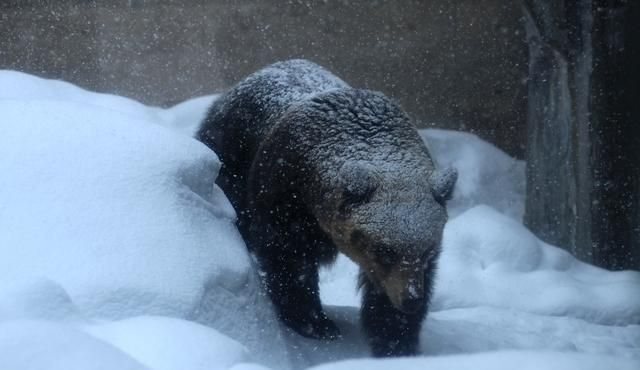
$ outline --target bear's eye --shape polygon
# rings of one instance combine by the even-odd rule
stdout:
[[[354,205],[362,204],[368,202],[371,198],[376,188],[371,184],[355,183],[347,185],[344,189],[343,196],[344,202],[349,204]]]

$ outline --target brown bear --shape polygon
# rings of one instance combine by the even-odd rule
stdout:
[[[421,325],[426,315],[444,226],[447,219],[445,204],[451,193],[457,177],[455,170],[437,171],[427,149],[408,117],[400,107],[381,93],[353,88],[320,66],[306,60],[291,60],[271,65],[251,75],[220,97],[211,107],[196,137],[216,152],[223,163],[217,181],[237,211],[239,229],[250,250],[255,255],[268,294],[281,321],[302,336],[330,340],[339,336],[339,329],[325,314],[320,301],[318,289],[318,267],[333,262],[339,251],[360,265],[363,294],[361,322],[375,356],[413,355],[417,353]]]

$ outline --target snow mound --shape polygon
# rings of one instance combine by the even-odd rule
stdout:
[[[69,326],[51,322],[37,321],[12,321],[5,323],[0,323],[0,368],[5,369],[36,370],[114,370],[143,370],[148,369],[123,352],[108,344]]]
[[[89,108],[93,107],[103,110],[107,110],[123,114],[136,120],[142,120],[154,122],[159,120],[157,114],[161,109],[146,106],[134,100],[114,95],[92,92],[66,82],[41,78],[17,71],[0,70],[0,100],[7,100],[36,101],[45,100],[80,104]]]
[[[251,269],[244,247],[234,228],[232,208],[220,190],[213,185],[219,166],[216,156],[195,140],[176,136],[156,125],[133,120],[127,116],[74,103],[49,101],[9,102],[0,102],[4,134],[0,139],[0,171],[3,175],[0,193],[0,215],[2,255],[0,262],[0,281],[37,274],[61,284],[79,306],[93,315],[111,318],[127,317],[144,313],[183,316],[192,311],[201,298],[207,280],[244,280]]]
[[[157,113],[159,118],[161,119],[158,123],[165,127],[178,131],[190,137],[194,137],[201,123],[204,119],[209,108],[212,104],[220,95],[216,94],[189,99],[165,110],[161,110]]]
[[[0,142],[0,292],[8,292],[0,297],[0,321],[24,318],[78,321],[97,319],[117,320],[144,315],[158,315],[190,320],[212,327],[242,343],[253,353],[262,355],[266,364],[287,368],[286,352],[277,321],[267,300],[261,293],[261,284],[234,222],[235,213],[225,196],[214,183],[220,164],[215,154],[193,138],[161,126],[176,125],[174,120],[198,116],[181,110],[190,104],[158,114],[158,110],[123,98],[89,92],[59,81],[49,81],[10,71],[0,71],[0,126],[3,131]],[[256,332],[271,337],[270,343],[256,339]],[[194,101],[197,106],[203,106],[203,99]]]
[[[200,123],[204,118],[209,107],[220,94],[208,95],[190,99],[165,109],[147,106],[135,100],[110,94],[98,93],[83,89],[68,82],[41,78],[17,71],[0,70],[0,100],[19,100],[23,101],[42,100],[77,103],[85,106],[117,112],[139,121],[148,121],[177,131],[192,137]]]
[[[506,308],[484,307],[471,307],[469,308],[450,309],[430,313],[425,326],[421,332],[423,353],[427,355],[464,354],[503,350],[552,351],[574,352],[631,359],[640,362],[640,325],[613,326],[592,323],[576,318],[533,314]]]
[[[138,317],[89,327],[86,331],[121,350],[148,367],[157,370],[205,370],[226,369],[235,364],[247,362],[250,356],[246,347],[213,329],[188,321],[162,317]]]
[[[624,325],[640,323],[640,273],[631,271],[612,272],[580,262],[565,251],[540,241],[521,224],[486,206],[477,206],[450,221],[446,226],[443,241],[443,251],[441,255],[433,309],[438,310],[449,308],[479,306],[493,306],[549,315],[577,317],[595,323]]]
[[[378,360],[350,360],[313,367],[312,370],[378,370],[394,369],[403,370],[414,370],[432,369],[445,370],[449,369],[456,370],[462,369],[489,370],[510,370],[514,369],[525,370],[607,370],[612,369],[627,370],[638,369],[639,362],[626,359],[619,359],[611,357],[570,353],[513,351],[496,352],[468,355],[446,356],[427,358],[413,358]]]
[[[454,217],[468,209],[480,204],[486,204],[507,215],[517,220],[522,220],[524,212],[525,180],[525,163],[519,160],[515,160],[498,148],[470,133],[436,129],[419,130],[420,135],[427,144],[437,164],[441,167],[451,166],[457,168],[459,176],[454,190],[453,199],[447,203],[447,207],[450,218]]]
[[[0,322],[5,321],[20,319],[57,320],[58,321],[82,321],[82,316],[63,287],[56,283],[50,280],[42,278],[33,278],[31,279],[17,279],[0,285],[0,318]]]

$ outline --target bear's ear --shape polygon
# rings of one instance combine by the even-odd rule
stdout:
[[[378,186],[378,179],[373,169],[364,164],[347,162],[340,169],[339,174],[343,192],[343,204],[352,206],[362,204],[368,202],[371,198]]]
[[[454,187],[458,177],[458,173],[456,169],[452,167],[448,167],[441,170],[434,170],[429,177],[429,181],[434,197],[438,202],[443,203],[451,199]]]

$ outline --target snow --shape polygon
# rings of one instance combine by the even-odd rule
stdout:
[[[235,87],[240,94],[250,88],[255,90],[255,86],[265,87],[252,92],[260,101],[259,105],[265,107],[267,111],[274,113],[284,104],[288,104],[315,96],[319,93],[349,87],[345,82],[322,67],[308,60],[302,59],[292,59],[272,64],[246,77]],[[274,95],[271,90],[275,86],[280,93]],[[263,84],[259,81],[269,81]]]
[[[209,106],[220,96],[217,94],[193,98],[180,103],[168,109],[158,111],[157,114],[160,118],[156,123],[171,129],[182,132],[190,137],[194,136],[200,124],[205,117]]]
[[[218,369],[226,369],[235,364],[248,361],[250,357],[247,348],[238,342],[220,333],[205,326],[188,321],[165,317],[138,316],[133,318],[88,327],[86,331],[128,354],[151,369],[162,370],[185,369],[193,370]]]
[[[12,175],[3,177],[1,198],[0,223],[8,232],[0,233],[0,246],[20,246],[0,260],[0,280],[18,277],[35,271],[63,285],[79,306],[101,316],[118,318],[146,312],[179,315],[193,308],[202,295],[202,283],[220,274],[240,279],[250,270],[249,261],[232,224],[233,211],[220,190],[212,187],[219,164],[207,150],[188,138],[177,137],[155,125],[137,121],[115,112],[102,112],[97,108],[66,102],[40,101],[17,102],[0,102],[0,110],[7,119],[3,123],[5,134],[0,140],[0,172]],[[172,273],[177,266],[191,265],[190,274]],[[100,269],[92,263],[78,263],[100,260]],[[132,302],[124,291],[138,298]],[[163,277],[168,274],[174,275],[169,281]],[[113,287],[121,291],[114,296]],[[136,145],[144,140],[145,145]]]
[[[479,354],[412,359],[384,360],[374,360],[344,361],[311,368],[315,370],[355,370],[364,369],[368,370],[387,369],[421,370],[425,369],[452,370],[464,369],[487,370],[510,370],[514,369],[525,370],[563,370],[577,368],[583,370],[622,369],[627,370],[637,369],[637,365],[627,361],[608,357],[576,354],[539,352],[500,351],[496,352]]]
[[[640,275],[636,272],[610,272],[578,261],[565,251],[540,241],[522,225],[490,208],[482,205],[471,209],[449,222],[445,230],[436,295],[433,308],[437,310],[460,307],[491,306],[554,316],[571,316],[595,323],[621,325],[629,323],[640,323]]]
[[[91,92],[66,82],[62,81],[42,79],[21,72],[5,70],[0,72],[0,100],[14,100],[26,102],[43,100],[50,101],[82,104],[88,109],[99,108],[123,114],[133,120],[156,121],[159,109],[147,107],[139,102],[119,96]]]
[[[562,250],[539,240],[521,224],[524,192],[524,164],[471,134],[439,130],[420,131],[440,167],[454,166],[460,171],[449,213],[432,307],[421,334],[423,357],[391,360],[370,360],[368,347],[360,331],[355,265],[343,257],[321,275],[321,294],[328,313],[342,330],[343,338],[329,343],[301,338],[278,324],[233,221],[236,214],[214,182],[220,164],[215,154],[191,138],[214,96],[194,98],[170,108],[148,107],[127,98],[90,92],[61,81],[46,80],[13,71],[0,71],[0,226],[0,369],[220,369],[251,370],[303,368],[319,364],[318,369],[398,368],[557,369],[640,369],[640,272],[609,272],[581,262]]]
[[[156,124],[150,119],[159,120],[158,108],[149,108],[128,99],[87,92],[68,84],[40,79],[14,72],[2,72],[0,111],[3,134],[0,138],[0,257],[0,290],[12,293],[0,297],[0,313],[7,318],[64,318],[66,312],[90,320],[118,320],[145,315],[159,315],[191,320],[211,327],[242,342],[253,352],[264,354],[268,364],[286,367],[285,347],[271,355],[274,348],[284,344],[270,306],[260,292],[260,284],[244,245],[234,225],[235,213],[224,195],[214,183],[220,164],[214,153],[197,141]],[[273,337],[268,345],[255,339],[255,331]],[[175,119],[185,115],[170,109],[163,116]]]
[[[71,326],[51,322],[27,320],[12,321],[0,323],[0,368],[5,369],[36,370],[111,370],[115,369],[124,370],[143,370],[147,368],[123,352]]]
[[[73,303],[71,298],[62,286],[46,278],[41,278],[34,277],[30,278],[17,278],[1,282],[0,287],[0,321],[16,320],[23,319],[32,319],[58,321],[75,321],[79,322],[85,319],[81,313]],[[3,256],[7,254],[3,247]]]

